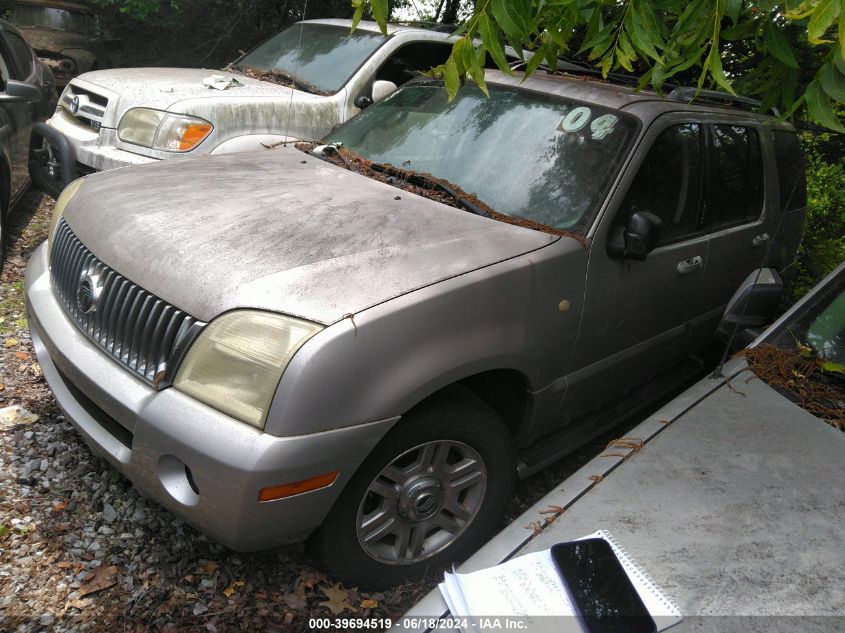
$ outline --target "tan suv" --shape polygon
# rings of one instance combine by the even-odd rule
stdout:
[[[151,164],[92,175],[69,185],[57,203],[49,241],[32,256],[25,276],[29,323],[39,361],[60,405],[91,446],[147,495],[210,536],[235,549],[256,550],[310,537],[312,551],[329,570],[350,584],[389,586],[462,559],[496,530],[517,475],[528,475],[608,429],[689,378],[701,365],[690,359],[710,342],[729,302],[738,328],[773,315],[781,271],[795,254],[804,217],[805,189],[797,138],[789,125],[718,102],[691,106],[685,99],[569,76],[536,75],[524,81],[490,71],[489,97],[468,86],[450,103],[442,82],[414,80],[314,144]]]

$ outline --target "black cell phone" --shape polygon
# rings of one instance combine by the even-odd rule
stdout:
[[[603,539],[593,538],[554,545],[551,549],[552,557],[582,624],[589,633],[656,633],[656,625],[609,543]]]

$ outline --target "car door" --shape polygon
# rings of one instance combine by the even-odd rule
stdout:
[[[765,179],[772,181],[776,178],[776,167],[771,160],[765,161],[764,156],[772,156],[772,151],[763,151],[763,143],[771,144],[771,134],[753,121],[723,119],[710,122],[707,127],[711,150],[707,171],[707,194],[703,202],[702,227],[709,235],[709,258],[704,277],[700,298],[703,303],[699,320],[703,332],[712,332],[718,324],[732,295],[747,276],[765,263],[768,247],[778,229],[775,224],[778,200],[773,196],[765,196]]]
[[[390,81],[398,87],[436,66],[445,63],[452,49],[452,42],[441,39],[405,42],[408,35],[396,34],[365,63],[347,85],[346,118],[351,118],[362,110],[356,103],[360,97],[372,98],[374,81]],[[413,37],[421,37],[417,32],[412,32]]]
[[[703,186],[706,140],[705,126],[687,115],[670,114],[663,116],[647,131],[627,174],[598,225],[591,243],[583,314],[580,329],[567,376],[567,384],[561,417],[564,422],[577,418],[643,383],[683,358],[692,348],[691,322],[701,308],[700,293],[704,271],[708,261],[708,238],[698,228],[703,201]],[[664,221],[658,243],[643,261],[621,258],[609,252],[610,243],[633,213],[646,211],[656,215]]]
[[[34,121],[37,119],[40,107],[39,100],[35,98],[7,98],[2,99],[2,106],[8,117],[10,128],[10,200],[15,200],[22,192],[29,182],[28,165],[28,154],[30,135]],[[0,54],[3,58],[4,72],[4,88],[8,79],[29,83],[34,83],[36,72],[36,60],[29,45],[16,33],[6,28],[0,28]]]

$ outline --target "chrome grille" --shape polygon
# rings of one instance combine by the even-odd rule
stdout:
[[[136,285],[97,259],[81,242],[70,229],[64,219],[60,219],[56,229],[50,260],[53,292],[68,315],[92,341],[131,371],[159,389],[171,384],[172,375],[186,350],[205,324]]]
[[[61,98],[61,105],[69,114],[82,124],[91,127],[94,131],[99,131],[108,106],[108,98],[82,88],[72,83],[65,88]]]

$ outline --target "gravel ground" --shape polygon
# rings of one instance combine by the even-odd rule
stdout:
[[[53,202],[31,191],[21,200],[11,218],[11,242],[0,288],[0,409],[7,411],[0,419],[0,631],[308,631],[308,618],[332,616],[396,619],[436,584],[437,578],[401,586],[382,593],[369,593],[342,586],[312,567],[301,545],[256,555],[240,555],[210,541],[165,510],[139,496],[130,483],[90,451],[56,406],[32,351],[24,312],[22,280],[26,259],[46,235]],[[512,520],[627,429],[618,429],[521,484],[505,519]],[[15,405],[33,415],[20,415]]]

